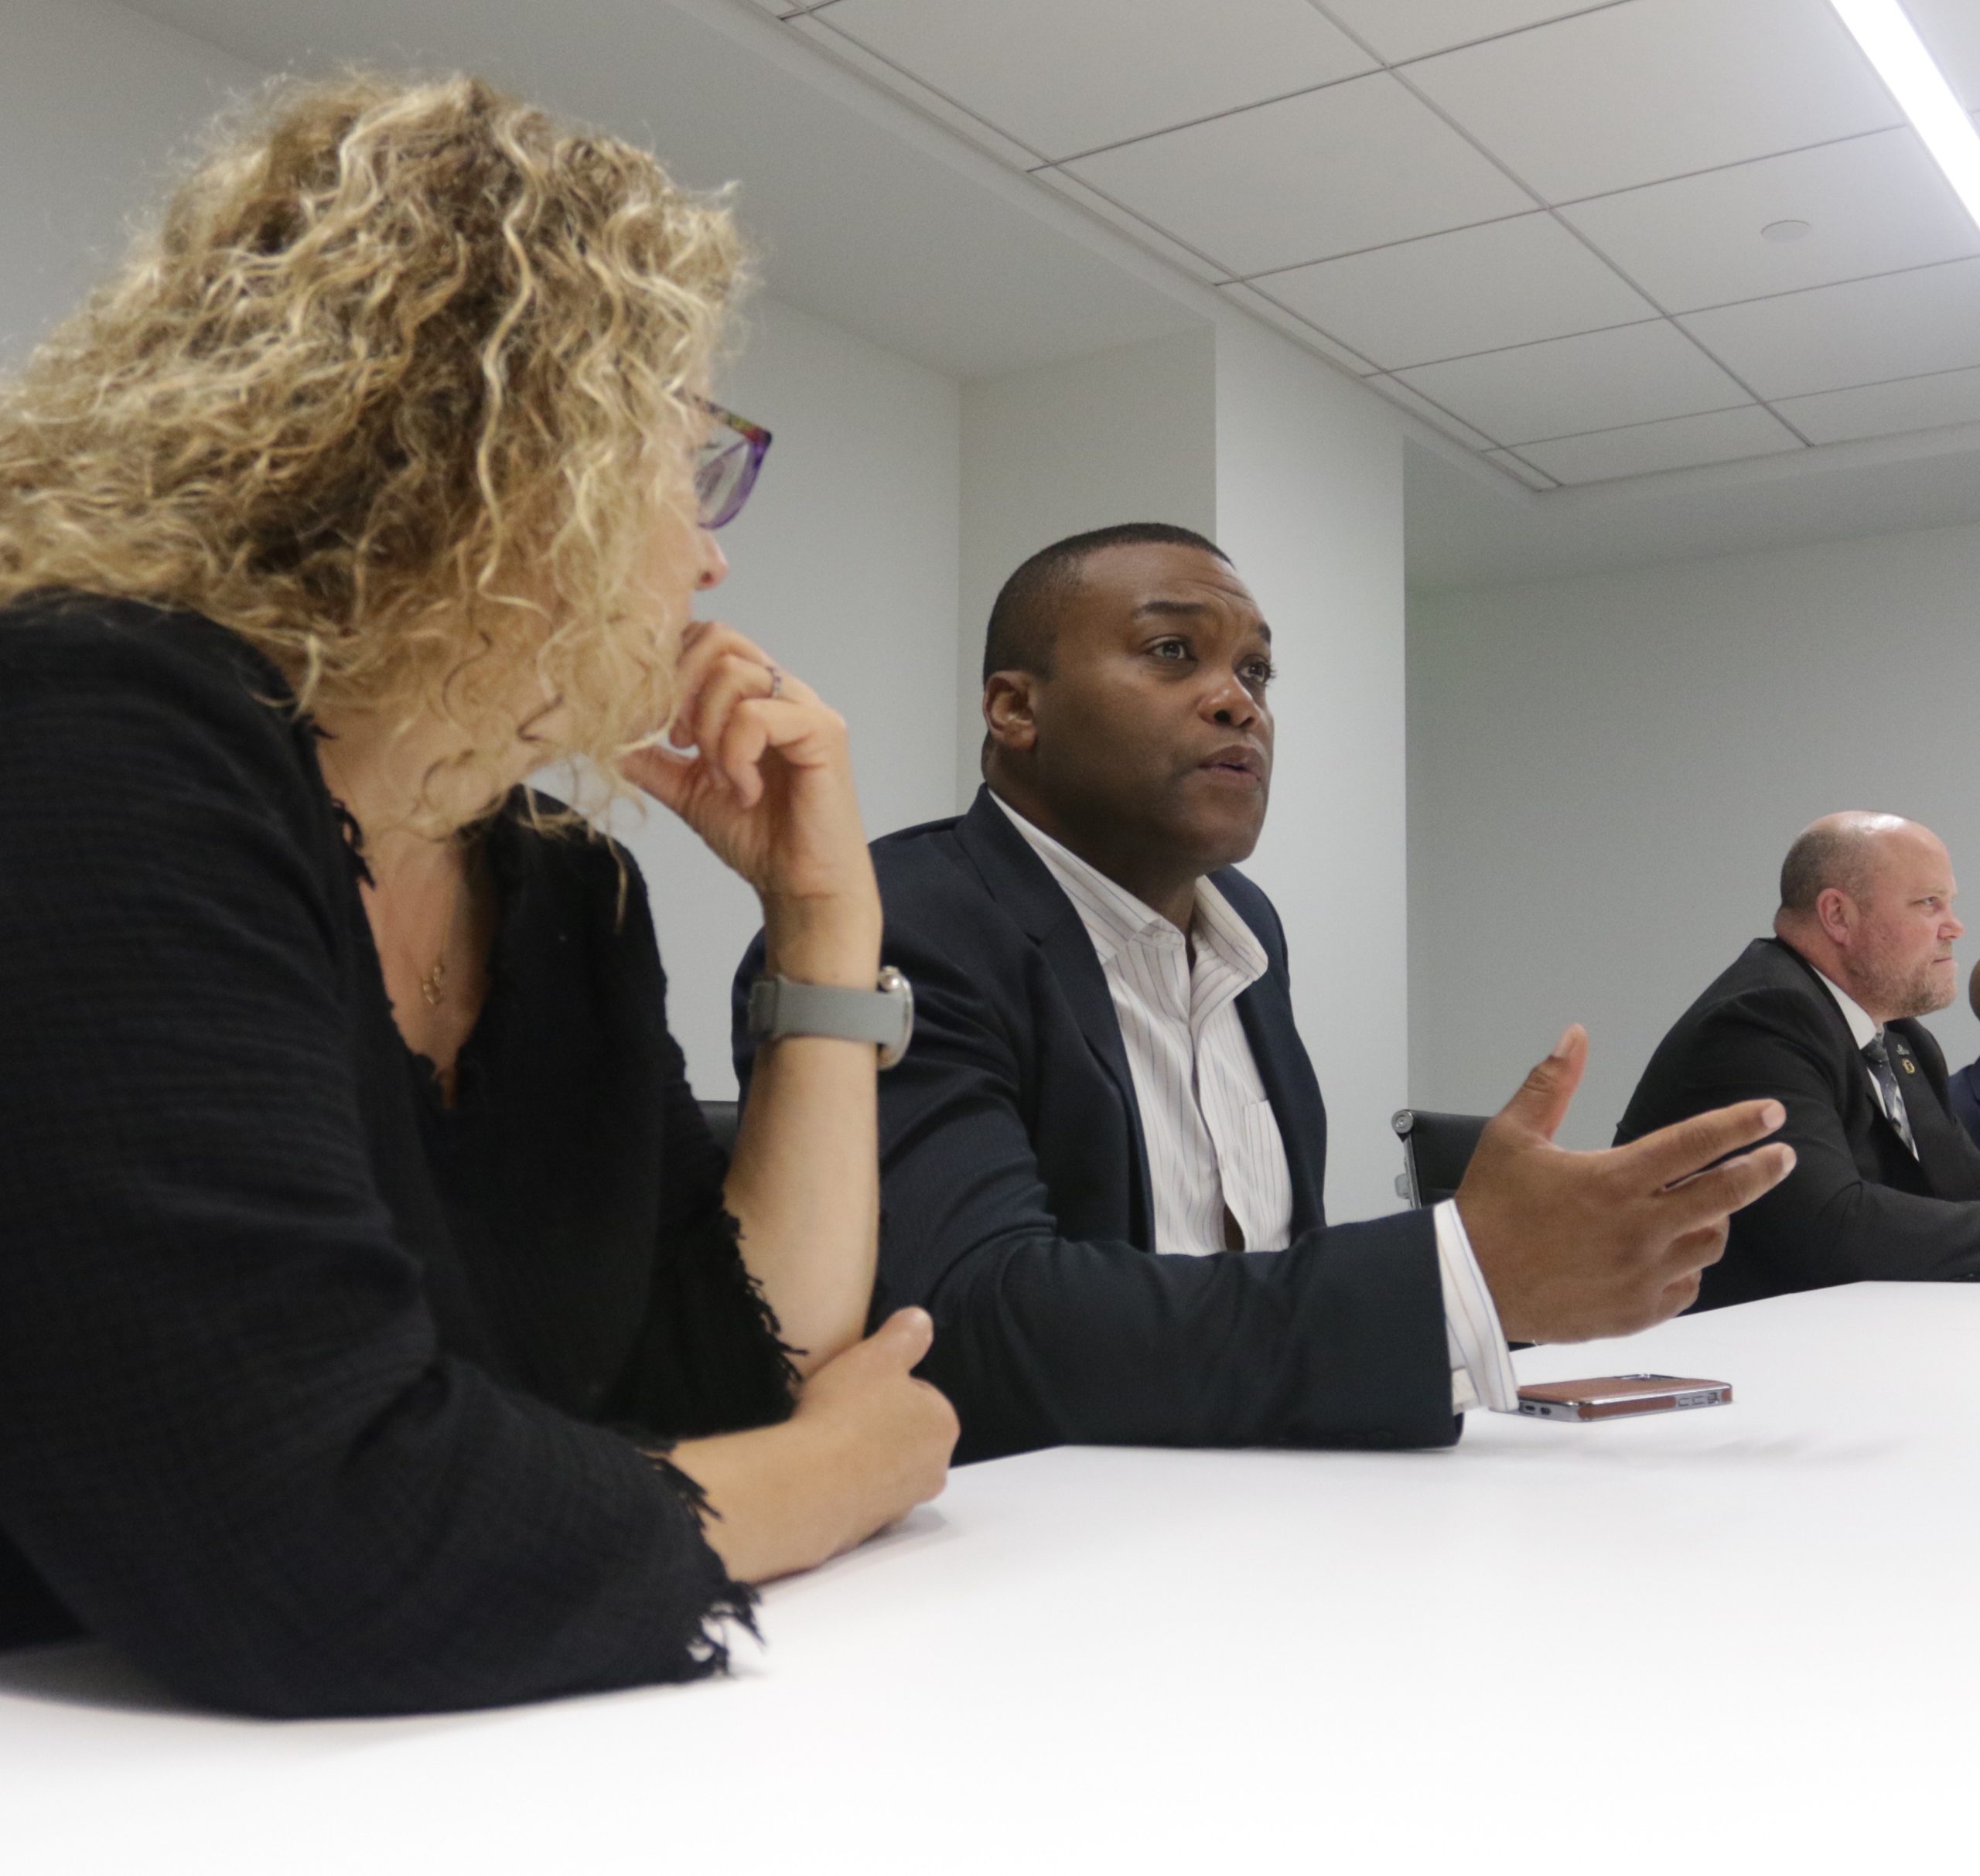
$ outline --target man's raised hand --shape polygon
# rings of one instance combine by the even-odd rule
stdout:
[[[1729,1216],[1784,1179],[1795,1163],[1792,1148],[1777,1143],[1743,1153],[1784,1124],[1785,1111],[1777,1100],[1753,1101],[1709,1112],[1607,1151],[1572,1152],[1553,1141],[1586,1065],[1587,1035],[1575,1024],[1485,1129],[1456,1199],[1459,1213],[1508,1338],[1516,1341],[1571,1342],[1632,1333],[1674,1315],[1697,1298],[1700,1271],[1722,1255]]]

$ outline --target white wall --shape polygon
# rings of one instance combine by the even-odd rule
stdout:
[[[1401,428],[1388,407],[1269,332],[1234,318],[1219,327],[1217,349],[1217,537],[1258,599],[1274,633],[1276,749],[1271,815],[1249,871],[1272,895],[1288,929],[1296,1015],[1326,1099],[1330,1126],[1326,1201],[1330,1219],[1348,1219],[1397,1209],[1393,1182],[1401,1161],[1388,1117],[1406,1101],[1408,1035]]]
[[[772,430],[774,442],[748,509],[721,537],[733,568],[729,580],[697,609],[752,636],[818,688],[848,718],[865,824],[872,834],[951,812],[954,787],[960,397],[954,381],[774,302],[759,301],[747,314],[745,347],[723,377],[722,401]],[[669,1024],[687,1052],[691,1080],[704,1098],[732,1095],[727,997],[732,972],[759,923],[754,896],[668,814],[655,806],[641,822],[614,821],[645,871],[670,984]]]
[[[1276,810],[1255,868],[1287,915],[1302,1025],[1332,1099],[1330,1208],[1345,1217],[1387,1207],[1398,1157],[1385,1116],[1404,1100],[1401,426],[1395,412],[1274,335],[1209,308],[1195,329],[964,386],[773,300],[762,299],[722,394],[777,433],[766,474],[749,509],[725,537],[736,571],[711,608],[813,678],[848,717],[869,828],[874,833],[949,812],[974,789],[980,728],[975,685],[984,619],[998,584],[1026,554],[1064,534],[1125,519],[1164,518],[1221,535],[1279,627],[1281,731]],[[258,80],[250,66],[104,0],[0,0],[0,365],[71,304],[120,245],[125,219],[164,177],[170,156],[229,93]],[[750,895],[659,810],[622,827],[648,875],[674,991],[670,1016],[703,1093],[728,1091],[727,984],[756,919]]]
[[[1069,535],[1120,523],[1157,520],[1213,534],[1216,513],[1213,336],[1210,327],[1114,348],[1031,369],[971,380],[962,390],[961,549],[955,718],[956,805],[966,807],[980,781],[981,658],[989,610],[1004,580],[1034,551]]]
[[[129,218],[162,193],[174,157],[232,93],[253,86],[262,74],[227,53],[104,0],[0,0],[0,369],[19,362],[41,332],[73,307],[123,247]]]
[[[1423,1107],[1494,1109],[1571,1018],[1591,1028],[1591,1070],[1563,1138],[1574,1145],[1605,1144],[1655,1043],[1685,1007],[1772,917],[1779,863],[1794,833],[1823,812],[1855,806],[1918,817],[1943,835],[1980,911],[1980,788],[1967,756],[1980,707],[1980,527],[1867,537],[1544,585],[1414,597],[1408,611],[1412,1097]],[[1932,1021],[1955,1065],[1980,1052],[1980,1026],[1959,1006]]]
[[[848,717],[867,825],[875,832],[948,811],[954,787],[959,438],[958,389],[954,381],[766,298],[745,313],[744,346],[725,375],[724,398],[772,429],[776,441],[750,508],[723,536],[736,569],[710,610],[756,637],[818,686]],[[35,337],[73,305],[121,249],[129,219],[162,193],[178,155],[216,109],[263,74],[203,43],[102,0],[0,0],[0,368],[23,356]],[[681,826],[659,810],[618,822],[647,874],[671,984],[670,1015],[700,1091],[732,1093],[726,1007],[730,975],[757,923],[753,897]]]

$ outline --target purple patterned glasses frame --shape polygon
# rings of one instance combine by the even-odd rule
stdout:
[[[699,525],[711,530],[724,526],[739,513],[753,489],[772,440],[771,432],[705,399],[698,401],[715,429],[698,452],[694,476]]]

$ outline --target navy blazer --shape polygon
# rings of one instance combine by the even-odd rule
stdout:
[[[906,830],[873,844],[886,917],[885,954],[914,984],[917,1024],[907,1059],[879,1080],[883,1218],[874,1316],[917,1303],[934,1316],[935,1345],[920,1372],[950,1395],[963,1424],[958,1457],[971,1460],[1059,1443],[1437,1446],[1456,1439],[1441,1287],[1428,1211],[1328,1229],[1323,1204],[1326,1120],[1318,1083],[1294,1025],[1283,930],[1268,899],[1235,870],[1214,881],[1264,945],[1269,969],[1236,1005],[1285,1144],[1295,1200],[1291,1247],[1198,1257],[1154,1255],[1149,1169],[1132,1077],[1104,972],[1073,903],[985,790],[964,816]],[[736,977],[736,1065],[746,1093],[750,1050],[742,1021],[748,986],[762,967],[760,936]]]
[[[1948,1103],[1951,1113],[1977,1144],[1980,1144],[1980,1061],[1977,1061],[1950,1075],[1948,1085]]]
[[[1771,1096],[1784,1103],[1787,1120],[1777,1137],[1796,1149],[1796,1168],[1779,1186],[1732,1216],[1725,1258],[1703,1274],[1698,1309],[1861,1279],[1971,1279],[1980,1271],[1980,1153],[1950,1114],[1944,1055],[1923,1023],[1903,1019],[1886,1025],[1886,1039],[1919,1152],[1915,1158],[1883,1113],[1842,1010],[1815,970],[1784,941],[1755,940],[1680,1019],[1654,1053],[1616,1134],[1618,1144],[1720,1105]]]

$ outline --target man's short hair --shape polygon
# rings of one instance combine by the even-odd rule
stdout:
[[[997,671],[1016,670],[1049,677],[1060,607],[1077,588],[1080,565],[1091,554],[1116,546],[1148,544],[1182,546],[1203,551],[1229,564],[1228,557],[1210,540],[1189,529],[1167,524],[1142,522],[1118,524],[1064,538],[1031,554],[1007,579],[993,604],[987,630],[982,674],[985,682]]]
[[[1813,915],[1820,893],[1833,886],[1860,902],[1867,899],[1875,871],[1871,831],[1863,826],[1845,824],[1838,825],[1818,824],[1801,834],[1791,846],[1782,865],[1780,885],[1781,912],[1804,916]]]

